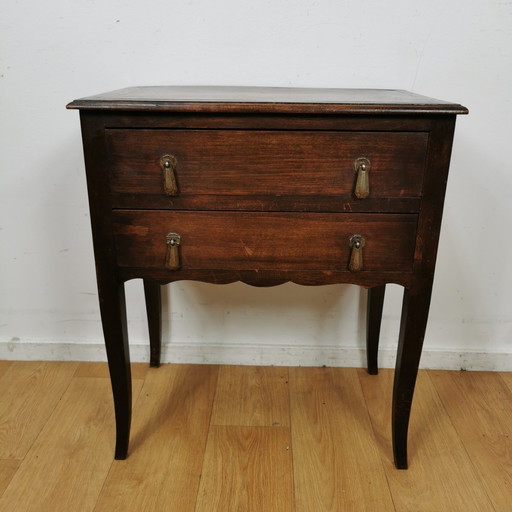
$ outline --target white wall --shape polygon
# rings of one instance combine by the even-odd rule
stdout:
[[[78,115],[63,108],[71,99],[131,85],[198,84],[398,88],[460,103],[470,108],[470,115],[458,120],[430,319],[423,366],[512,369],[511,225],[512,181],[510,154],[512,127],[512,0],[387,0],[259,0],[149,0],[141,2],[122,0],[49,0],[45,2],[2,0],[0,31],[0,358],[103,358]],[[365,293],[351,286],[304,288],[290,284],[270,289],[255,289],[239,283],[225,286],[181,282],[166,288],[165,360],[283,364],[361,365]],[[141,284],[130,282],[128,290],[133,360],[148,359]],[[382,340],[384,366],[393,364],[402,290],[392,285],[386,301]]]

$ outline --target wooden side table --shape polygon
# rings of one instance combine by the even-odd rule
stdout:
[[[115,457],[122,460],[127,457],[131,414],[131,381],[124,290],[125,280],[143,278],[148,313],[152,367],[160,363],[161,325],[160,285],[184,279],[218,284],[240,281],[257,286],[274,286],[289,281],[305,285],[352,283],[369,288],[367,332],[368,371],[376,375],[379,333],[386,282],[405,287],[393,393],[392,437],[396,468],[407,468],[407,433],[412,400],[427,321],[456,114],[467,114],[466,108],[403,91],[383,90],[312,89],[219,87],[139,87],[120,90],[71,102],[67,108],[80,109],[101,314],[115,404],[117,437]]]

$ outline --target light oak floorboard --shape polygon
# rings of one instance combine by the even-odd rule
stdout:
[[[220,366],[219,379],[212,417],[212,425],[268,426],[289,426],[289,408],[288,369],[281,367],[232,366]]]
[[[512,394],[512,372],[500,372],[499,374],[502,379],[506,384]]]
[[[391,397],[393,382],[393,371],[381,370],[378,376],[371,376],[364,370],[358,370],[372,424],[380,451],[394,503],[397,512],[427,512],[446,511],[455,512],[480,511],[492,511],[493,507],[481,485],[480,480],[441,402],[427,373],[420,370],[418,377],[410,422],[408,447],[409,470],[396,470],[393,464],[391,436]]]
[[[109,380],[104,378],[74,378],[72,382],[10,483],[0,501],[0,512],[47,512],[92,511],[96,503],[107,474],[112,463],[114,447],[114,432],[113,407]]]
[[[198,365],[163,365],[159,368],[149,370],[139,398],[134,407],[134,418],[129,455],[127,461],[115,461],[107,478],[94,512],[136,511],[155,512],[170,510],[182,512],[192,512],[195,507],[217,379],[218,368],[214,366]]]
[[[13,454],[24,444],[26,453],[19,458],[0,458],[0,512],[75,512],[176,510],[180,512],[296,511],[301,512],[387,510],[406,512],[510,511],[511,479],[512,373],[420,372],[413,407],[409,444],[410,470],[400,472],[393,467],[390,434],[390,411],[393,371],[382,370],[379,376],[369,376],[365,370],[316,368],[263,368],[168,365],[148,370],[147,365],[133,365],[134,422],[128,460],[113,461],[115,435],[111,389],[106,364],[0,362],[0,381],[4,411],[9,419],[0,418],[3,451]],[[9,433],[22,420],[32,432],[33,442]],[[5,439],[13,439],[14,447],[5,447]],[[242,425],[261,422],[266,426]]]
[[[290,512],[294,511],[293,500],[292,466],[290,446],[290,430],[285,427],[251,427],[229,426],[211,426],[203,468],[196,512],[226,511],[249,512],[261,511],[270,512]]]
[[[110,378],[108,366],[106,363],[81,363],[75,375],[76,377],[91,378]],[[133,380],[144,380],[147,374],[149,367],[147,363],[131,363],[131,372]]]
[[[6,459],[4,460],[0,460],[0,497],[2,496],[5,490],[15,474],[19,467],[22,461],[18,459]]]
[[[0,379],[0,459],[21,459],[25,456],[69,385],[78,365],[77,363],[17,362],[8,366]]]
[[[455,428],[479,474],[479,478],[487,491],[496,511],[505,512],[512,510],[512,395],[503,378],[498,373],[482,372],[451,372],[429,371],[431,377]]]
[[[4,374],[12,364],[16,364],[14,362],[8,361],[0,361],[0,379],[2,378]]]
[[[296,507],[297,512],[377,511],[382,512],[394,510],[393,504],[367,412],[356,369],[350,368],[292,368],[290,372],[292,443]]]

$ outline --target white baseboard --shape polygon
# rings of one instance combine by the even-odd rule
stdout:
[[[162,363],[265,365],[286,366],[310,366],[365,367],[365,350],[357,348],[305,346],[228,344],[223,345],[173,343],[162,347]],[[0,360],[83,361],[105,361],[106,357],[103,343],[23,341],[15,340],[0,342]],[[512,371],[512,353],[466,352],[431,350],[423,350],[420,367],[427,369],[464,370],[481,371]],[[130,354],[132,362],[149,362],[149,348],[147,344],[130,344]],[[395,364],[396,351],[387,349],[379,350],[379,367],[384,368],[393,368]]]

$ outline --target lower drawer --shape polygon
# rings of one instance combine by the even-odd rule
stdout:
[[[144,268],[220,269],[243,270],[312,270],[341,271],[349,269],[350,262],[362,271],[407,272],[412,270],[417,220],[417,216],[412,214],[359,214],[237,212],[118,210],[113,212],[118,265],[123,267]],[[168,243],[168,233],[179,234],[179,247]],[[359,244],[355,243],[354,234],[364,238]]]

